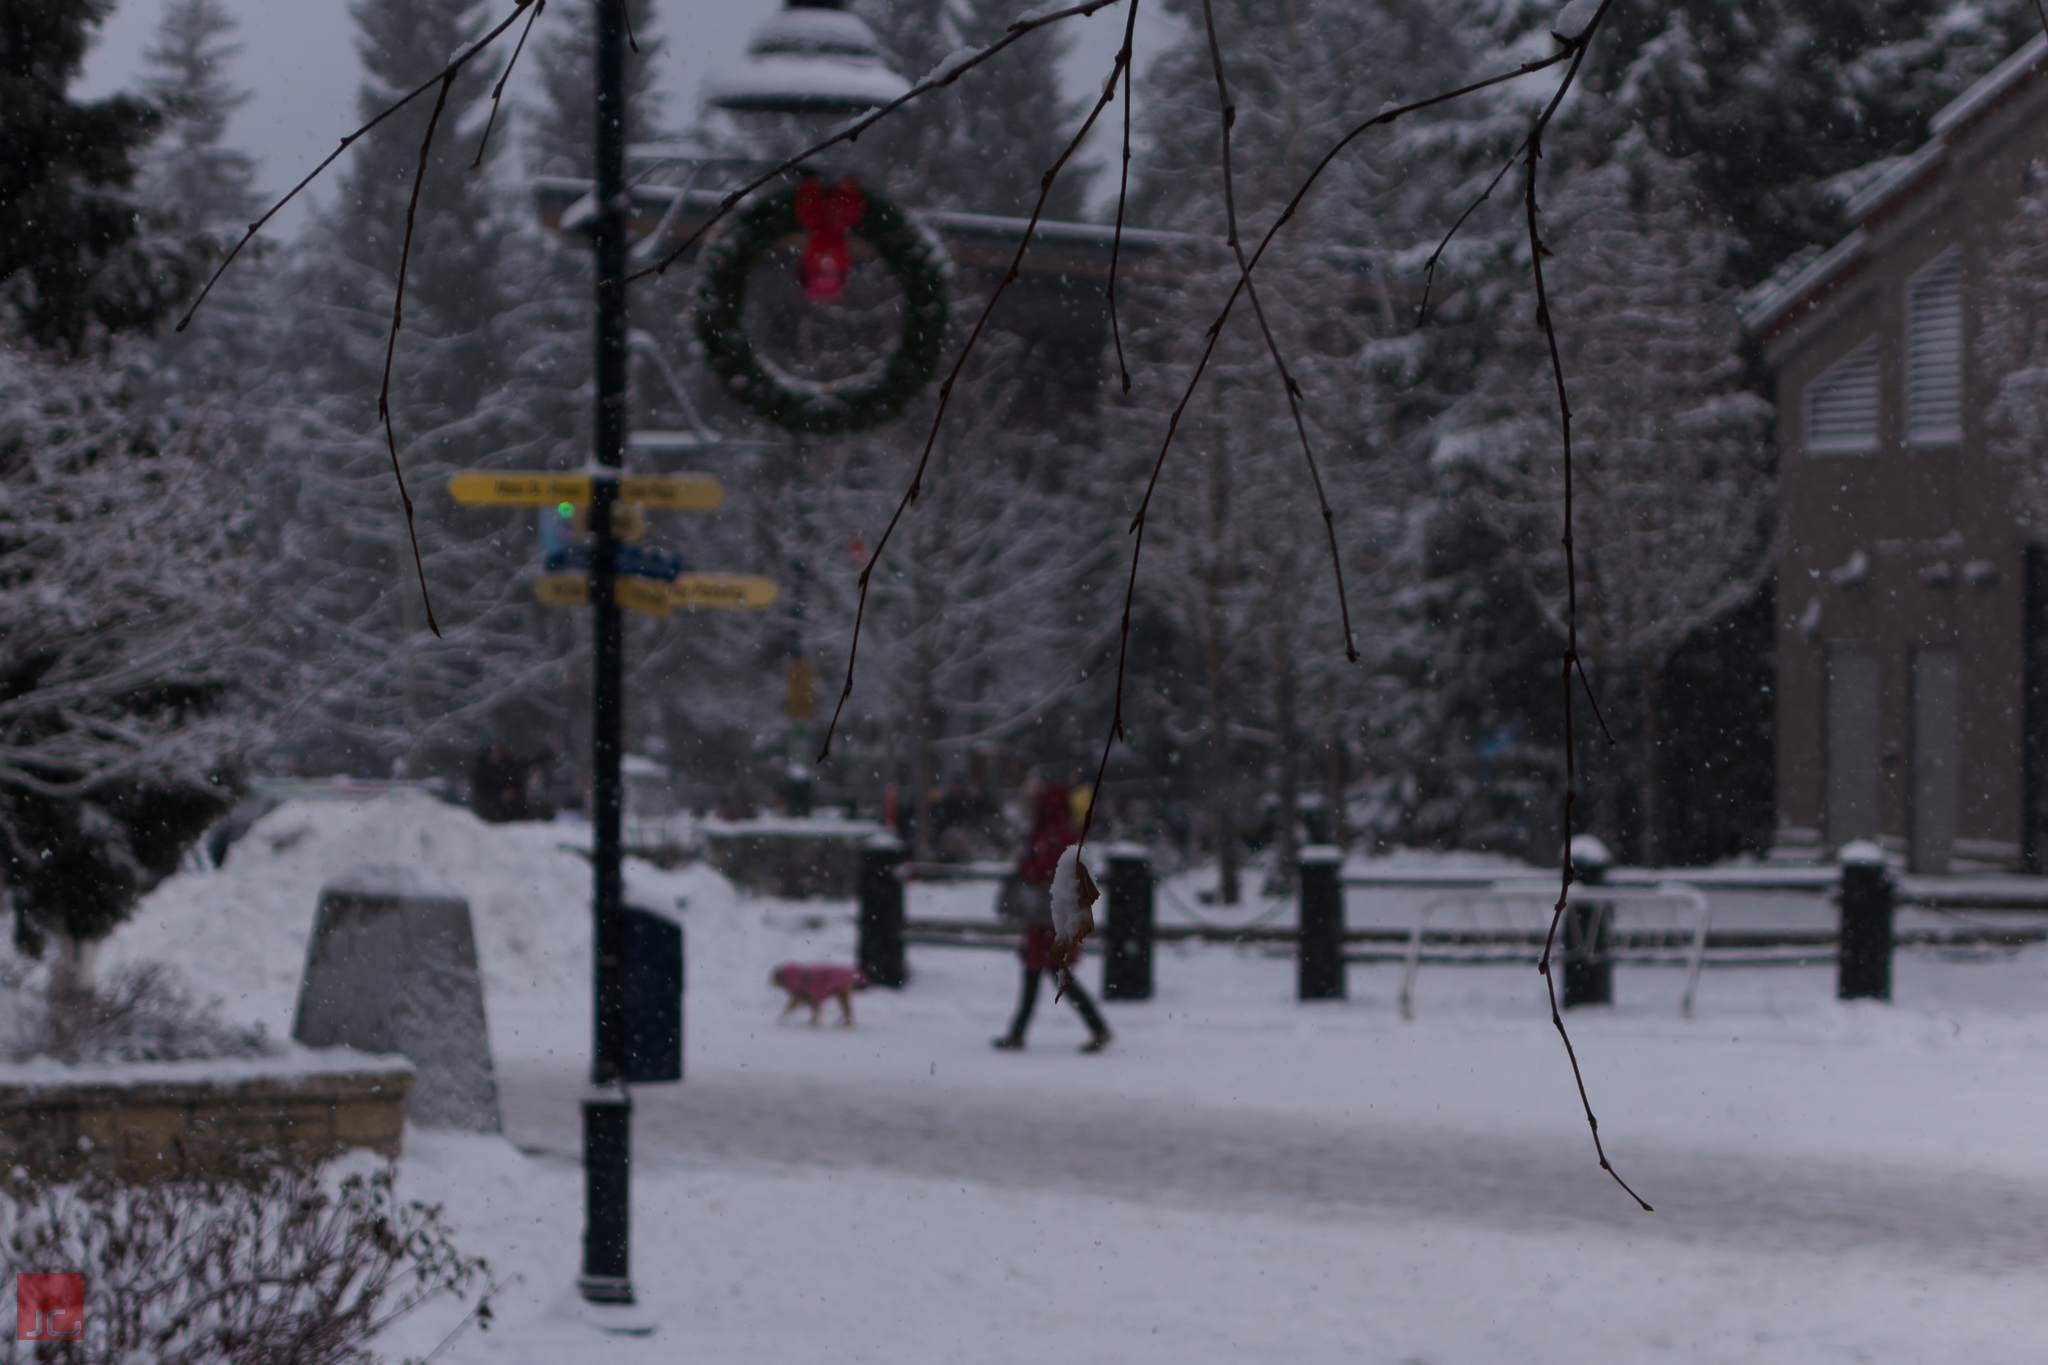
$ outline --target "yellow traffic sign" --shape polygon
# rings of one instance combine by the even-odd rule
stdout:
[[[592,500],[592,478],[586,474],[468,471],[451,476],[448,489],[456,502],[475,505],[544,506],[555,504],[588,505]],[[722,504],[723,490],[717,479],[698,475],[630,475],[619,478],[619,501],[671,510],[711,510]]]
[[[766,608],[778,599],[779,588],[775,581],[766,577],[694,574],[685,574],[668,584],[675,606],[695,608]]]
[[[667,583],[656,580],[620,575],[613,580],[615,600],[619,607],[661,617],[668,617],[674,604]],[[542,574],[537,582],[537,598],[546,606],[583,606],[589,603],[588,575],[580,572]]]

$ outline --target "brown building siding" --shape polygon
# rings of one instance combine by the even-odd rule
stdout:
[[[1780,482],[1778,803],[1781,843],[1827,852],[1848,838],[1872,834],[1928,872],[1971,863],[2015,864],[2025,836],[2027,539],[2013,508],[2017,468],[1987,454],[1984,419],[1997,385],[1974,361],[1983,281],[2031,159],[2048,149],[2048,88],[2036,65],[1929,147],[1938,152],[1867,211],[1834,268],[1793,299],[1766,300],[1775,313],[1758,330],[1777,375]],[[1906,433],[1908,283],[1953,246],[1961,249],[1963,398],[1961,440],[1915,444]],[[1825,453],[1811,449],[1806,407],[1809,386],[1873,335],[1879,340],[1877,438],[1870,453]],[[1874,668],[1875,725],[1862,713]]]

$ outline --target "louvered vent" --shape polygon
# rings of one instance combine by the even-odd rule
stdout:
[[[1877,338],[1872,337],[1843,357],[1809,384],[1806,390],[1806,449],[1813,454],[1873,453],[1877,448],[1879,429],[1879,355]]]
[[[1957,443],[1962,437],[1964,268],[1960,249],[1953,246],[1908,282],[1906,303],[1906,435],[1909,443],[1921,445]]]

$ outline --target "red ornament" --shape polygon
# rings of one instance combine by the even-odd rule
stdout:
[[[805,296],[815,302],[830,302],[844,293],[850,268],[850,256],[845,234],[862,219],[866,205],[854,180],[848,177],[827,194],[816,177],[808,177],[800,184],[794,204],[795,218],[809,232],[806,244],[796,270],[796,278]]]

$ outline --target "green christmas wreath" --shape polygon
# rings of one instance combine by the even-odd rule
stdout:
[[[695,323],[710,366],[734,395],[765,419],[790,430],[823,436],[869,429],[896,416],[931,379],[941,359],[948,318],[950,261],[937,238],[890,201],[864,195],[849,178],[825,196],[813,178],[755,201],[704,249]],[[779,244],[808,231],[809,239],[799,277],[808,296],[821,301],[835,296],[843,284],[847,258],[843,237],[857,236],[869,245],[894,275],[905,296],[899,344],[878,367],[860,375],[822,384],[781,373],[758,355],[743,323],[745,295],[751,269]]]

